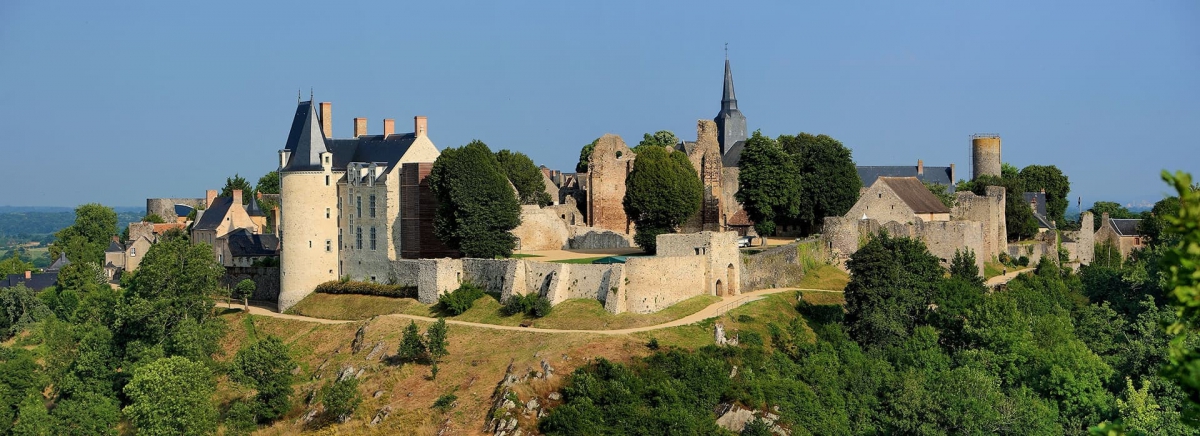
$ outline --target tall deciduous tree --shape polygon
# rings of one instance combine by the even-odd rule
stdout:
[[[589,163],[590,157],[597,143],[599,138],[598,138],[581,148],[579,160],[576,167],[576,172],[580,173],[589,172]]]
[[[520,204],[545,206],[550,204],[552,200],[547,192],[542,172],[528,156],[522,153],[508,150],[501,150],[495,154],[497,161],[501,170],[517,190]]]
[[[892,237],[884,233],[874,237],[865,245],[852,255],[847,264],[851,274],[851,279],[845,290],[846,310],[845,323],[849,334],[862,345],[885,346],[898,343],[908,337],[928,311],[943,274],[938,258],[930,254],[921,241],[903,237]]]
[[[654,147],[671,148],[676,146],[680,141],[673,132],[666,130],[662,130],[652,134],[648,133],[644,134],[643,139],[637,144],[633,150],[636,153],[640,154],[643,147]]]
[[[243,204],[248,204],[249,200],[254,193],[254,189],[246,179],[237,174],[234,176],[227,179],[224,186],[220,192],[219,196],[224,197],[231,197],[234,190],[241,190],[243,194],[242,199]]]
[[[276,337],[270,336],[264,339],[245,346],[238,351],[234,358],[232,374],[233,380],[258,390],[256,397],[258,414],[263,420],[270,421],[280,417],[290,409],[293,377],[291,372],[295,364],[289,354],[289,347]]]
[[[1137,215],[1118,203],[1107,201],[1096,201],[1088,211],[1093,213],[1094,217],[1094,230],[1098,230],[1102,225],[1101,217],[1104,213],[1108,214],[1110,218],[1117,219],[1128,219],[1137,218]]]
[[[271,171],[260,177],[255,188],[258,193],[269,194],[280,194],[280,177],[278,171]]]
[[[636,225],[635,243],[651,254],[656,250],[656,235],[673,232],[680,224],[699,211],[702,202],[703,188],[696,171],[683,153],[671,151],[661,147],[645,147],[634,161],[633,168],[626,180],[626,191],[623,204],[626,213]]]
[[[60,253],[65,253],[70,261],[75,263],[92,262],[99,264],[103,264],[104,254],[113,236],[117,235],[117,215],[113,209],[96,203],[81,205],[75,210],[76,218],[73,224],[57,232],[55,241],[50,247],[51,258],[57,258]]]
[[[212,398],[215,386],[212,373],[202,364],[183,357],[175,356],[160,359],[135,369],[131,380],[124,390],[131,403],[124,408],[124,414],[136,428],[139,435],[205,435],[214,433],[217,425],[217,415]]]
[[[1030,165],[1020,170],[1020,177],[1026,191],[1036,192],[1044,189],[1046,193],[1048,218],[1060,225],[1065,224],[1065,212],[1069,203],[1066,197],[1070,191],[1070,184],[1068,178],[1054,165]]]
[[[803,176],[801,209],[795,220],[808,232],[819,231],[825,217],[844,215],[857,201],[862,184],[850,150],[839,141],[827,135],[815,135],[802,132],[795,136],[785,135],[779,137],[778,144],[795,159],[797,169]]]
[[[793,160],[777,142],[756,131],[747,141],[740,156],[739,165],[739,189],[736,196],[754,222],[757,232],[763,236],[774,234],[776,223],[789,221],[798,215],[803,204],[804,189],[800,173]]]
[[[430,175],[430,187],[439,202],[434,224],[436,236],[450,247],[461,250],[467,257],[492,258],[499,256],[510,256],[515,245],[515,237],[509,232],[520,224],[520,206],[508,180],[500,169],[496,157],[484,143],[476,140],[462,147],[445,149],[436,160]]]
[[[1173,174],[1163,171],[1162,178],[1178,192],[1180,206],[1175,214],[1162,217],[1167,223],[1166,231],[1179,239],[1163,253],[1161,264],[1167,280],[1166,287],[1169,294],[1168,299],[1178,312],[1179,318],[1166,329],[1172,337],[1168,364],[1165,370],[1166,375],[1181,386],[1192,406],[1188,410],[1191,419],[1196,419],[1200,409],[1200,350],[1194,346],[1195,335],[1200,329],[1200,306],[1195,303],[1200,300],[1200,192],[1191,188],[1192,179],[1190,175],[1182,172]]]

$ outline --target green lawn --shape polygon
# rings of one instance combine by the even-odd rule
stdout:
[[[796,286],[802,288],[830,290],[843,290],[850,280],[848,274],[835,266],[827,264],[822,264],[819,266],[808,270]]]
[[[1005,266],[999,262],[995,261],[989,261],[985,262],[984,275],[985,280],[997,276],[1001,275]]]
[[[785,326],[799,315],[794,308],[797,301],[797,292],[783,292],[776,294],[772,294],[734,309],[721,316],[688,325],[638,333],[634,335],[648,342],[652,338],[657,339],[662,346],[675,346],[694,349],[714,343],[714,326],[718,321],[724,325],[727,337],[740,332],[756,332],[763,340],[765,346],[770,346],[769,324]],[[805,293],[806,301],[809,293]]]

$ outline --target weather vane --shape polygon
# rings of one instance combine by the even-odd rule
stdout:
[[[728,59],[728,45],[727,41],[724,45],[725,57],[727,61]]]

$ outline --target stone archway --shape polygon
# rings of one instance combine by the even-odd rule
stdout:
[[[730,291],[730,295],[737,295],[740,293],[735,291],[737,288],[735,287],[736,283],[735,270],[734,266],[731,262],[727,267],[727,283],[729,283]]]
[[[716,296],[721,297],[725,296],[725,288],[724,284],[722,280],[718,279],[715,284]]]

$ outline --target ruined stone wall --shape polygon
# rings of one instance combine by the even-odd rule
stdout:
[[[487,293],[499,295],[502,299],[513,294],[524,295],[526,286],[525,279],[525,262],[515,259],[487,259],[465,258],[462,262],[463,273],[462,280],[479,286]]]
[[[536,205],[523,205],[521,209],[521,224],[510,232],[517,238],[517,250],[557,250],[569,248],[570,234],[566,224],[554,210],[540,208]]]
[[[706,260],[704,281],[710,294],[719,296],[740,294],[741,272],[740,254],[737,245],[738,235],[734,232],[705,232],[682,234],[667,234],[659,235],[656,240],[658,257],[671,257],[704,256]]]
[[[803,277],[805,272],[799,261],[799,255],[798,244],[793,243],[782,246],[773,247],[756,254],[741,256],[742,263],[740,285],[743,292],[749,292],[754,290],[796,286]]]
[[[559,217],[564,223],[569,226],[584,225],[586,222],[583,213],[579,210],[577,205],[573,198],[568,197],[567,201],[562,204],[552,206],[548,206],[542,209]]]
[[[925,222],[918,219],[911,223],[886,222],[882,224],[873,219],[861,220],[844,217],[826,217],[822,242],[830,249],[831,255],[840,267],[845,268],[845,261],[860,248],[862,244],[881,231],[887,231],[890,235],[919,239],[926,245],[931,254],[939,258],[942,266],[948,267],[954,256],[956,250],[970,250],[976,253],[976,263],[981,275],[986,257],[978,255],[986,249],[981,223],[970,221],[951,221]]]
[[[654,313],[685,299],[709,293],[707,284],[704,280],[707,260],[704,256],[668,257],[631,257],[624,266],[627,283],[622,292],[619,288],[616,297],[620,300],[613,303],[618,307],[611,308],[606,303],[606,309],[611,312],[618,313],[626,311],[636,313]],[[613,299],[610,293],[609,301]]]
[[[589,226],[602,228],[622,233],[633,233],[631,223],[625,213],[623,205],[626,179],[636,155],[628,148],[619,136],[607,133],[599,139],[589,159],[588,192],[587,201]]]
[[[388,275],[385,283],[403,286],[414,287],[418,286],[418,279],[420,271],[420,264],[418,260],[406,259],[398,259],[390,262]]]
[[[576,226],[568,226],[572,234],[568,244],[570,249],[601,249],[628,248],[634,246],[631,235],[600,228]]]
[[[146,215],[156,214],[163,218],[168,222],[175,222],[177,217],[174,206],[178,204],[188,205],[194,209],[205,207],[205,198],[148,198],[146,201]]]
[[[951,220],[960,221],[976,221],[982,224],[984,245],[982,252],[977,253],[977,257],[985,261],[993,259],[1006,249],[1007,245],[1005,214],[1005,199],[1006,193],[1004,187],[988,186],[985,196],[980,196],[968,191],[957,192],[955,205],[951,212]]]
[[[225,267],[225,273],[221,279],[221,285],[232,289],[244,279],[251,279],[256,285],[254,293],[250,296],[250,300],[277,302],[279,295],[280,276],[278,267]]]
[[[463,261],[459,259],[440,258],[442,259],[419,259],[418,288],[418,300],[424,304],[432,304],[436,303],[440,295],[457,289],[461,283],[463,276]]]
[[[723,215],[723,223],[743,209],[742,205],[736,199],[736,194],[739,188],[739,183],[738,179],[740,172],[738,167],[722,167],[721,184],[721,210]]]
[[[1083,265],[1090,265],[1094,260],[1095,235],[1094,230],[1094,215],[1090,212],[1084,212],[1081,216],[1081,229],[1076,235],[1075,240],[1078,246],[1077,251],[1077,256],[1073,258]]]
[[[1040,261],[1043,256],[1049,255],[1054,256],[1057,250],[1055,244],[1041,241],[1031,242],[1026,241],[1023,243],[1012,243],[1008,244],[1006,252],[1012,259],[1017,259],[1023,256],[1028,257],[1030,266],[1034,266]],[[1056,258],[1052,257],[1052,260]]]

